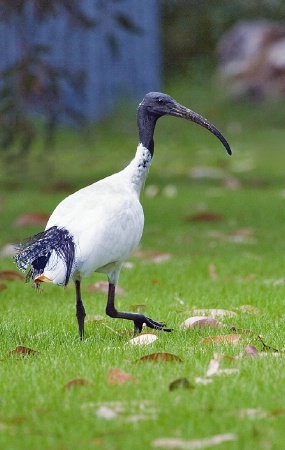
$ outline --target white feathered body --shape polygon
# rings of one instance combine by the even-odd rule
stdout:
[[[139,144],[135,157],[125,169],[82,189],[67,197],[56,207],[47,224],[46,230],[53,226],[66,229],[73,238],[75,246],[75,255],[71,278],[78,279],[87,277],[95,271],[105,273],[112,284],[117,283],[121,267],[126,258],[128,258],[138,245],[142,235],[144,223],[144,216],[139,197],[143,184],[147,176],[151,161],[151,156],[148,150]],[[44,271],[44,276],[56,284],[60,285],[64,284],[66,273],[66,266],[53,250]]]

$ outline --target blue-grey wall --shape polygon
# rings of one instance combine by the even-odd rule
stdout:
[[[27,8],[24,15],[11,17],[8,23],[0,22],[0,71],[19,59],[25,52],[26,48],[36,44],[46,44],[51,48],[46,57],[47,61],[73,73],[84,72],[84,82],[81,86],[84,90],[84,96],[75,96],[73,90],[65,86],[65,97],[68,103],[82,111],[87,118],[94,121],[109,112],[118,100],[128,98],[141,99],[147,91],[159,90],[161,81],[160,19],[159,0],[123,0],[119,1],[103,0],[83,0],[78,3],[81,10],[96,22],[96,26],[89,28],[82,28],[63,10],[56,15],[40,21],[35,18],[32,6]],[[114,17],[122,14],[140,29],[140,33],[133,33],[122,27]],[[110,36],[115,39],[117,51],[110,43]]]

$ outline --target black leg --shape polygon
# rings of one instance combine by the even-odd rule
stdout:
[[[106,309],[106,314],[113,318],[118,318],[122,319],[131,320],[134,322],[134,334],[136,335],[140,333],[142,329],[144,323],[150,328],[169,332],[173,329],[165,328],[164,324],[156,322],[142,314],[130,312],[123,312],[117,311],[114,304],[115,298],[115,285],[110,283],[109,282],[108,299]]]
[[[84,336],[84,320],[86,315],[84,306],[81,298],[80,281],[76,279],[75,283],[76,291],[76,316],[77,318],[79,331],[80,339],[83,340]]]

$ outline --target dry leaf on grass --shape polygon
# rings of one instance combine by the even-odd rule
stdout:
[[[242,312],[243,313],[247,313],[251,314],[260,315],[261,313],[260,309],[254,306],[250,305],[242,305],[236,308],[235,309]]]
[[[30,348],[24,346],[18,345],[20,346],[16,346],[15,349],[11,350],[8,354],[9,355],[18,355],[22,356],[35,355],[39,355],[39,352]]]
[[[17,280],[24,280],[25,278],[22,274],[16,271],[12,270],[3,270],[1,271],[0,272],[0,280],[6,280],[10,281]]]
[[[144,193],[147,197],[152,198],[158,195],[159,191],[159,189],[157,185],[152,185],[150,184],[145,188]]]
[[[244,354],[252,358],[257,358],[259,356],[258,351],[255,346],[254,346],[250,344],[248,345],[247,345],[244,351]]]
[[[5,286],[7,285],[1,282],[0,283],[0,291],[4,291],[2,290],[6,289],[7,286]]]
[[[209,378],[215,375],[230,375],[234,374],[239,373],[239,369],[235,368],[229,368],[221,369],[219,368],[220,364],[220,362],[214,359],[212,359],[209,364],[209,366],[206,373],[206,378]]]
[[[146,305],[144,304],[133,304],[135,305],[131,305],[128,307],[128,311],[133,312],[137,312],[141,314],[144,314],[146,311]]]
[[[285,415],[285,408],[277,408],[273,410],[268,412],[268,417],[272,417],[280,415]]]
[[[235,434],[231,433],[222,434],[216,435],[206,438],[186,440],[179,438],[161,438],[157,439],[152,442],[152,447],[157,448],[161,448],[165,450],[168,449],[187,450],[191,450],[202,449],[216,445],[226,442],[234,441],[238,438]]]
[[[115,419],[118,415],[118,413],[108,406],[102,405],[97,409],[96,413],[97,417],[109,420]]]
[[[181,363],[183,362],[181,358],[171,353],[163,352],[159,352],[155,353],[149,354],[143,356],[134,362],[146,362],[150,361],[155,362],[177,362]]]
[[[137,383],[139,381],[137,378],[130,374],[123,371],[122,369],[118,368],[112,368],[108,370],[107,380],[108,378],[108,384],[117,385],[122,385],[126,383],[127,382]]]
[[[282,279],[267,279],[263,280],[263,283],[268,286],[278,286],[284,284],[285,280],[284,278],[280,278]]]
[[[235,230],[234,230],[230,233],[226,234],[219,231],[213,230],[212,230],[207,233],[210,238],[236,244],[254,244],[256,243],[256,239],[254,237],[254,231],[250,228],[243,228]]]
[[[95,292],[108,293],[109,287],[109,283],[105,281],[99,281],[97,282],[92,284],[87,287],[87,290],[92,293]],[[125,294],[125,290],[122,288],[116,285],[115,290],[116,295],[123,295]]]
[[[231,190],[236,190],[241,188],[242,187],[242,183],[241,182],[238,178],[234,177],[230,176],[232,177],[227,177],[223,182],[223,186]]]
[[[260,408],[242,408],[244,409],[234,410],[229,413],[231,415],[235,415],[242,419],[251,419],[249,420],[261,419],[266,418],[268,413],[264,410]]]
[[[219,308],[208,308],[206,309],[192,308],[191,312],[194,314],[202,316],[208,316],[213,318],[220,317],[236,317],[237,315],[237,313],[233,311]]]
[[[191,389],[195,387],[189,382],[189,381],[187,378],[183,377],[184,378],[180,378],[173,381],[169,384],[169,391],[172,391],[180,389]]]
[[[44,213],[35,212],[31,212],[29,213],[23,214],[17,217],[12,225],[16,228],[18,228],[26,226],[36,226],[40,225],[41,226],[46,225],[47,222],[50,216]]]
[[[208,267],[209,273],[209,275],[210,279],[215,280],[219,277],[218,276],[216,268],[214,264],[212,262],[211,265],[210,263]]]
[[[186,219],[187,222],[211,222],[215,221],[215,222],[223,220],[223,216],[220,214],[208,211],[201,211],[203,212],[199,212],[190,216],[187,216]]]
[[[163,195],[168,198],[174,198],[177,194],[177,187],[175,185],[171,184],[165,186],[162,192]]]
[[[129,341],[129,344],[134,345],[148,345],[152,343],[157,340],[157,336],[153,334],[149,333],[145,333],[147,334],[142,334],[133,338]]]
[[[69,381],[64,385],[65,389],[69,389],[74,387],[83,386],[93,386],[93,383],[86,379],[82,378],[74,378]]]
[[[207,370],[205,375],[206,377],[210,377],[218,373],[220,362],[216,359],[211,359]]]
[[[195,378],[195,383],[198,384],[207,385],[211,383],[212,383],[212,379],[208,378],[198,377]]]
[[[56,193],[65,192],[69,193],[74,191],[74,186],[70,183],[61,180],[50,185],[44,190],[47,192],[51,192]]]
[[[224,344],[234,344],[238,343],[241,338],[241,335],[239,334],[226,334],[228,335],[223,335],[211,336],[203,338],[202,343],[202,345],[207,345],[215,343]]]
[[[167,261],[171,258],[171,254],[167,253],[162,253],[156,250],[148,249],[140,250],[142,249],[138,250],[134,253],[134,256],[141,259],[145,262],[163,263]]]
[[[100,324],[105,320],[105,316],[98,315],[94,315],[92,316],[88,316],[86,319],[87,322],[91,322],[95,324]]]
[[[148,400],[141,400],[137,401],[122,401],[98,402],[89,402],[81,405],[81,409],[85,411],[95,413],[97,417],[102,418],[108,420],[116,419],[118,417],[126,422],[135,423],[144,420],[157,420],[157,408],[153,402]]]
[[[221,362],[222,361],[229,362],[233,362],[239,359],[239,357],[237,356],[231,356],[215,352],[214,352],[213,356],[215,357],[212,359],[215,359]]]
[[[240,283],[249,282],[255,279],[256,278],[256,274],[252,273],[249,274],[243,277],[237,277],[233,276],[225,277],[224,276],[223,281],[228,282],[236,283]]]
[[[204,178],[209,179],[217,180],[221,180],[225,179],[228,175],[224,170],[216,167],[208,166],[195,166],[197,167],[192,167],[189,172],[189,177],[196,179]]]
[[[5,244],[0,251],[0,258],[11,258],[16,254],[15,245],[11,244]]]
[[[284,415],[285,413],[285,408],[275,408],[277,409],[267,411],[261,408],[243,408],[245,409],[234,410],[229,413],[231,415],[235,415],[241,419],[257,420],[262,419],[274,417],[280,415]]]
[[[188,328],[203,327],[221,327],[222,323],[213,318],[209,317],[201,316],[195,316],[187,319],[181,324],[180,328],[184,329]]]

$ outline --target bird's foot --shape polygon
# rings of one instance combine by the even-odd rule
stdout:
[[[139,315],[141,316],[137,318],[134,321],[134,334],[135,336],[142,332],[143,324],[145,324],[150,328],[163,331],[170,332],[173,330],[171,328],[167,328],[166,329],[165,324],[157,322],[143,315]]]

